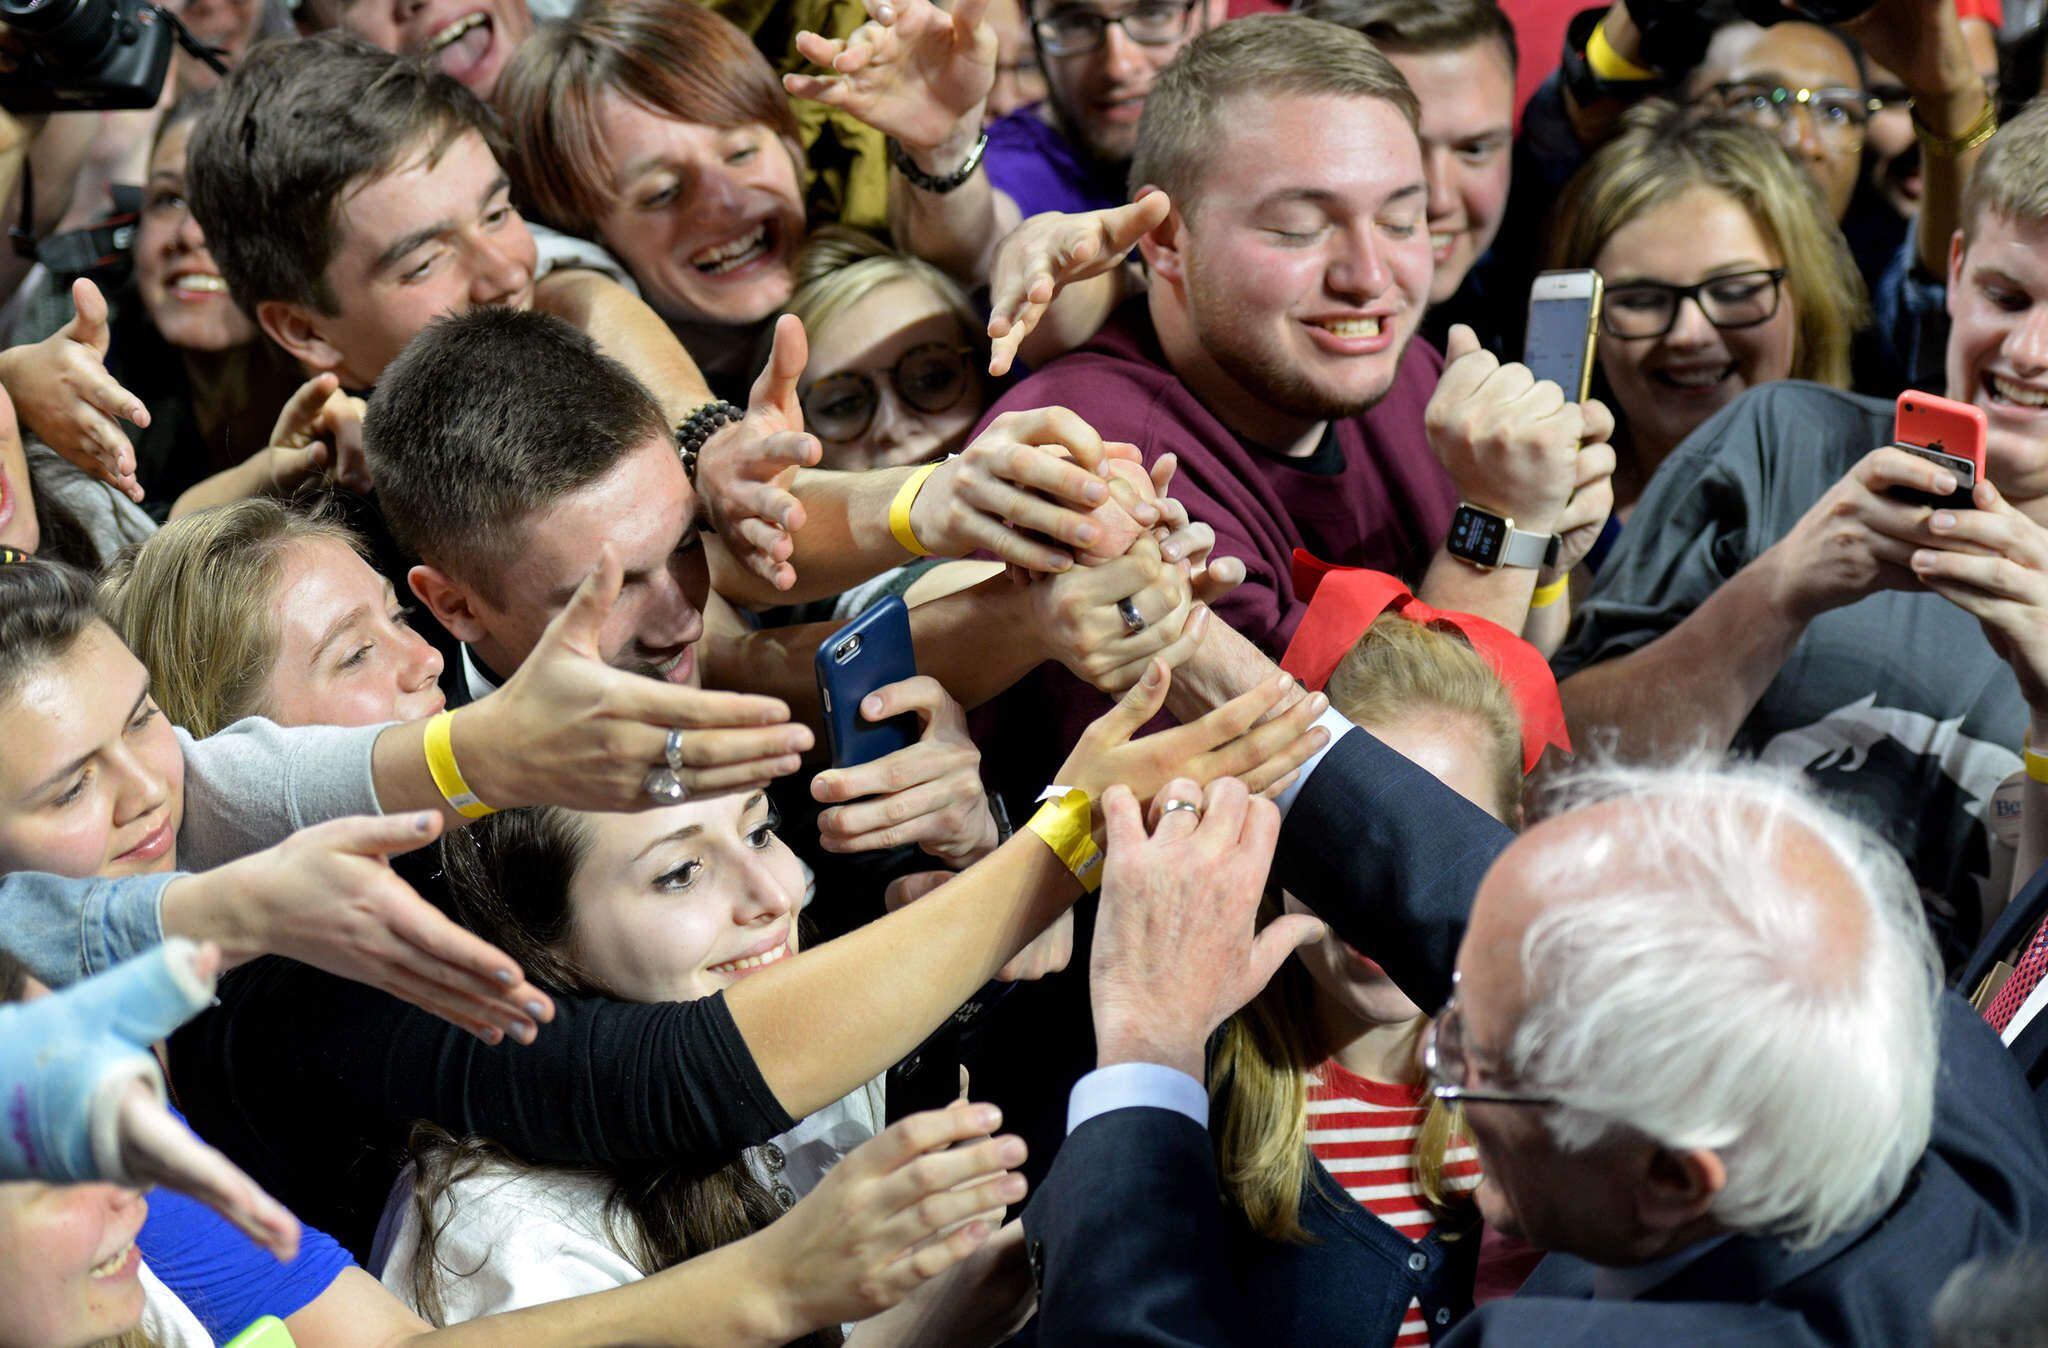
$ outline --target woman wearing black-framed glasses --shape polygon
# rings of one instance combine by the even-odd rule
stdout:
[[[1693,432],[1751,387],[1789,377],[1849,387],[1851,337],[1868,314],[1864,288],[1846,245],[1808,182],[1767,133],[1744,118],[1649,102],[1626,114],[1622,133],[1598,152],[1564,191],[1550,241],[1548,266],[1596,268],[1605,284],[1597,351],[1599,393],[1617,415],[1616,522],[1586,563],[1595,570],[1656,467]]]

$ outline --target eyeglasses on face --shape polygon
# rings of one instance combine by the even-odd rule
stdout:
[[[945,412],[957,405],[977,381],[972,349],[963,345],[933,342],[920,344],[905,351],[892,366],[877,371],[849,371],[826,376],[800,396],[806,427],[826,443],[846,443],[857,439],[870,428],[881,397],[876,375],[885,373],[898,398],[913,410],[930,415]]]
[[[1709,322],[1719,329],[1732,330],[1756,326],[1773,318],[1779,308],[1786,268],[1771,268],[1724,274],[1686,286],[1647,281],[1635,281],[1607,288],[1602,304],[1600,327],[1609,336],[1625,339],[1650,339],[1663,337],[1674,327],[1681,304],[1692,299]]]
[[[1084,54],[1102,47],[1108,27],[1115,25],[1133,42],[1150,46],[1170,45],[1183,37],[1196,0],[1146,0],[1114,16],[1078,5],[1063,5],[1032,24],[1033,32],[1046,54],[1062,57]]]
[[[1794,89],[1759,81],[1717,83],[1709,89],[1708,100],[1714,106],[1777,135],[1803,110],[1821,137],[1845,142],[1859,140],[1880,103],[1863,90],[1844,87]]]
[[[1516,1090],[1505,1086],[1471,1086],[1472,1070],[1463,1042],[1461,1017],[1458,996],[1458,977],[1454,973],[1451,997],[1426,1029],[1422,1043],[1422,1060],[1432,1096],[1449,1105],[1472,1103],[1535,1106],[1551,1106],[1559,1103],[1554,1095]]]

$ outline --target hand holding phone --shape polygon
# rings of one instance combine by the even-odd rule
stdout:
[[[1589,395],[1602,292],[1600,273],[1591,269],[1544,271],[1536,277],[1531,289],[1523,361],[1537,379],[1555,381],[1569,401],[1584,403]]]
[[[1958,489],[1946,498],[1908,488],[1892,488],[1890,494],[1897,499],[1955,510],[1972,508],[1973,486],[1985,475],[1988,425],[1985,413],[1977,406],[1910,389],[1897,397],[1893,443],[1904,451],[1949,471],[1958,480]]]
[[[846,767],[869,762],[916,743],[919,732],[917,717],[906,713],[875,724],[863,720],[860,703],[876,689],[915,677],[917,672],[907,607],[901,598],[891,595],[875,603],[819,646],[814,661],[834,767]]]

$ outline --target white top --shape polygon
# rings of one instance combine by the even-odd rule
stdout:
[[[626,1217],[614,1224],[605,1215],[612,1185],[602,1178],[574,1172],[492,1164],[454,1184],[436,1202],[436,1275],[444,1325],[618,1287],[645,1276],[623,1252],[634,1244]],[[795,1128],[746,1153],[749,1170],[787,1206],[810,1191],[839,1158],[882,1128],[884,1122],[882,1078],[800,1121]],[[417,1311],[409,1280],[421,1229],[412,1202],[413,1171],[409,1166],[394,1186],[380,1229],[394,1233],[381,1260],[371,1259],[386,1287]]]
[[[197,1317],[170,1289],[160,1282],[145,1263],[139,1266],[139,1274],[145,1297],[140,1326],[155,1348],[214,1348],[214,1341]]]

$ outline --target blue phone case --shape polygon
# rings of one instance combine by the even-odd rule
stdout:
[[[907,608],[901,597],[889,596],[877,602],[821,644],[814,660],[834,767],[844,767],[869,762],[915,743],[920,729],[916,715],[906,713],[878,723],[862,719],[859,703],[875,689],[913,677],[917,673]]]

